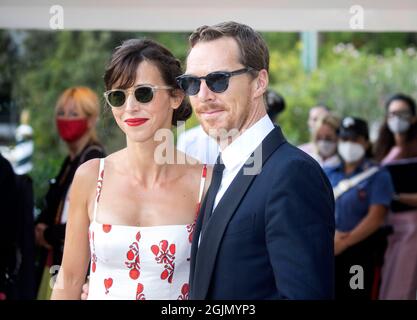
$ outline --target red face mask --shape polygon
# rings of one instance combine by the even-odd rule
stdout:
[[[77,140],[83,136],[86,132],[88,128],[88,121],[86,118],[76,119],[67,120],[61,119],[56,119],[56,123],[60,137],[67,142],[72,142]]]

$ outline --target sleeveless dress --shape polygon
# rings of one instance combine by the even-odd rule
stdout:
[[[188,300],[189,284],[189,279],[191,244],[195,225],[195,221],[187,225],[167,225],[144,227],[104,224],[96,222],[97,208],[104,176],[104,159],[100,159],[100,165],[93,219],[89,227],[89,239],[91,256],[89,289],[88,300]],[[205,182],[207,169],[204,164],[202,174],[197,209],[198,213]]]

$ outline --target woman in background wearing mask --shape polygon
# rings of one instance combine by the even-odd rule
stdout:
[[[342,159],[342,164],[333,168],[325,169],[333,188],[336,200],[335,213],[336,228],[335,239],[335,269],[336,299],[367,299],[376,298],[377,292],[375,292],[379,278],[375,270],[382,256],[380,245],[379,229],[383,224],[394,192],[390,175],[386,168],[381,169],[370,161],[370,145],[367,122],[358,118],[348,117],[343,119],[339,132],[339,138],[338,151]]]
[[[381,286],[380,299],[416,299],[417,289],[417,193],[399,193],[398,189],[388,217],[388,222],[393,228],[393,234],[389,237],[388,247],[385,255]],[[378,139],[375,146],[376,159],[384,165],[393,165],[408,164],[413,162],[417,164],[417,128],[416,103],[411,97],[403,94],[395,94],[386,102],[386,118],[381,127]],[[391,171],[393,181],[407,182],[406,179],[414,179],[409,175],[405,176],[398,171]],[[408,170],[413,167],[407,165]]]
[[[36,223],[35,234],[37,245],[44,249],[43,258],[46,262],[41,261],[42,271],[42,280],[38,295],[38,299],[49,299],[52,290],[49,286],[49,268],[53,265],[60,265],[62,258],[69,200],[68,196],[70,187],[76,170],[82,163],[94,158],[101,158],[105,156],[105,152],[97,138],[95,128],[100,109],[98,96],[88,87],[73,87],[64,91],[58,99],[55,109],[55,121],[60,138],[65,142],[68,150],[68,155],[65,159],[57,176],[50,181],[50,186],[44,201],[44,207]]]
[[[341,161],[339,156],[337,153],[338,129],[340,125],[340,119],[331,114],[326,114],[318,119],[313,129],[314,152],[310,154],[321,166],[323,168],[330,167],[334,167],[340,165]]]

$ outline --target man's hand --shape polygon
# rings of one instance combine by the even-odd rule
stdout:
[[[88,299],[89,287],[89,278],[87,281],[82,287],[81,300],[86,300]]]
[[[344,232],[336,231],[335,234],[334,248],[334,252],[335,256],[339,255],[349,247],[347,240],[349,234],[348,232]]]

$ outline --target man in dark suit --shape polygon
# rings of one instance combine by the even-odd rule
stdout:
[[[190,285],[190,299],[332,299],[334,295],[334,202],[331,186],[319,165],[305,153],[286,142],[280,128],[273,125],[266,112],[264,95],[268,86],[269,55],[267,45],[260,35],[248,26],[228,21],[211,27],[204,26],[197,29],[190,37],[191,48],[188,56],[186,73],[176,80],[189,97],[195,113],[205,131],[220,141],[221,153],[213,170],[212,182],[202,206],[198,219],[192,245]]]

